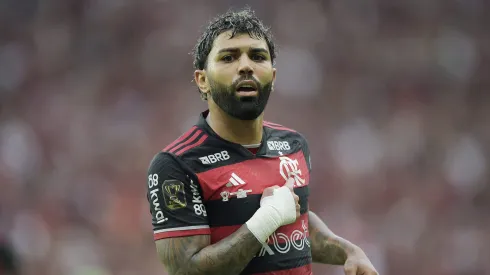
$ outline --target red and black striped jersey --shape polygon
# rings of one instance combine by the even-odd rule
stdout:
[[[268,241],[247,266],[241,274],[292,274],[296,275],[311,274],[311,264],[312,260],[308,230],[308,204],[310,172],[311,168],[308,145],[304,137],[295,131],[274,123],[264,122],[263,127],[264,132],[261,144],[255,154],[243,146],[221,139],[210,127],[206,121],[207,110],[201,116],[197,124],[155,156],[150,165],[148,172],[148,191],[147,195],[150,206],[155,240],[166,238],[210,234],[212,243],[216,243],[233,233],[252,217],[260,205],[261,194],[265,188],[276,185],[283,186],[288,177],[295,177],[295,193],[300,197],[301,216],[295,223],[281,227],[269,237]]]

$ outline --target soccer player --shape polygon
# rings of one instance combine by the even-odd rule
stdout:
[[[345,275],[375,275],[377,272],[363,251],[358,247],[333,233],[308,207],[309,182],[311,166],[308,145],[304,137],[296,131],[274,123],[263,121],[263,114],[274,85],[276,70],[273,66],[276,55],[274,43],[269,31],[249,8],[237,12],[229,11],[213,20],[202,35],[194,49],[194,78],[202,98],[207,101],[208,110],[202,113],[197,124],[157,154],[151,162],[148,172],[148,197],[158,255],[170,275],[233,274],[312,274],[310,263],[314,262],[344,266]]]

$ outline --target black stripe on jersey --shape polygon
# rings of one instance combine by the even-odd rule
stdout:
[[[302,250],[297,250],[291,246],[288,252],[284,253],[280,253],[273,245],[269,245],[269,247],[274,253],[274,255],[269,255],[266,251],[264,256],[257,256],[254,258],[252,260],[240,274],[246,275],[247,274],[252,274],[269,272],[283,270],[291,269],[307,265],[312,263],[312,258],[311,251],[310,247],[305,244]],[[264,253],[264,249],[261,249],[259,253]],[[307,238],[308,242],[311,243],[310,239]]]
[[[163,151],[167,152],[171,152],[174,148],[179,147],[178,149],[184,148],[186,146],[198,140],[198,139],[202,134],[203,133],[199,134],[196,138],[195,135],[197,131],[205,132],[203,131],[197,127],[193,127],[193,129],[191,129],[163,150]],[[187,143],[185,142],[190,142],[184,146],[179,146],[183,143]],[[192,141],[188,141],[191,139],[192,137]]]
[[[208,220],[211,227],[226,226],[241,225],[250,219],[260,206],[261,194],[255,194],[253,195],[248,195],[247,198],[241,198],[239,199],[235,198],[225,202],[221,200],[211,200],[206,203],[206,209],[208,213],[215,213],[208,216]],[[300,215],[308,212],[308,203],[309,187],[305,186],[294,189],[295,193],[299,197],[300,209]]]
[[[234,144],[215,137],[214,135],[208,133],[210,137],[206,141],[205,145],[193,148],[192,152],[188,152],[185,162],[197,174],[203,173],[218,168],[231,165],[235,165],[250,160],[258,160],[262,159],[275,158],[279,157],[278,151],[271,151],[268,149],[267,140],[275,140],[288,141],[291,149],[284,153],[289,156],[301,152],[302,148],[303,139],[298,133],[282,130],[277,130],[272,128],[264,127],[264,139],[263,144],[259,147],[259,151],[255,156],[246,148],[240,145]],[[214,163],[203,163],[200,158],[218,153],[226,151],[230,157],[226,160],[217,161]]]

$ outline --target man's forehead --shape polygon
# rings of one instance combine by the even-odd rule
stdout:
[[[212,52],[216,53],[223,49],[228,48],[236,48],[249,50],[247,49],[252,48],[264,48],[268,50],[268,46],[264,38],[254,38],[250,37],[250,35],[246,33],[242,34],[237,34],[232,38],[230,39],[231,35],[231,31],[227,31],[222,33],[214,40]]]

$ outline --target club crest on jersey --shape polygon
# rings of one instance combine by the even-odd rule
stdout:
[[[292,176],[295,180],[295,185],[297,186],[301,186],[305,184],[306,180],[301,177],[302,176],[302,172],[299,168],[299,163],[297,159],[294,160],[286,156],[281,156],[280,158],[279,156],[280,162],[280,173],[282,177],[286,180]]]
[[[163,184],[163,193],[166,207],[171,210],[181,209],[186,207],[187,205],[184,188],[184,184],[177,180],[166,180]]]

